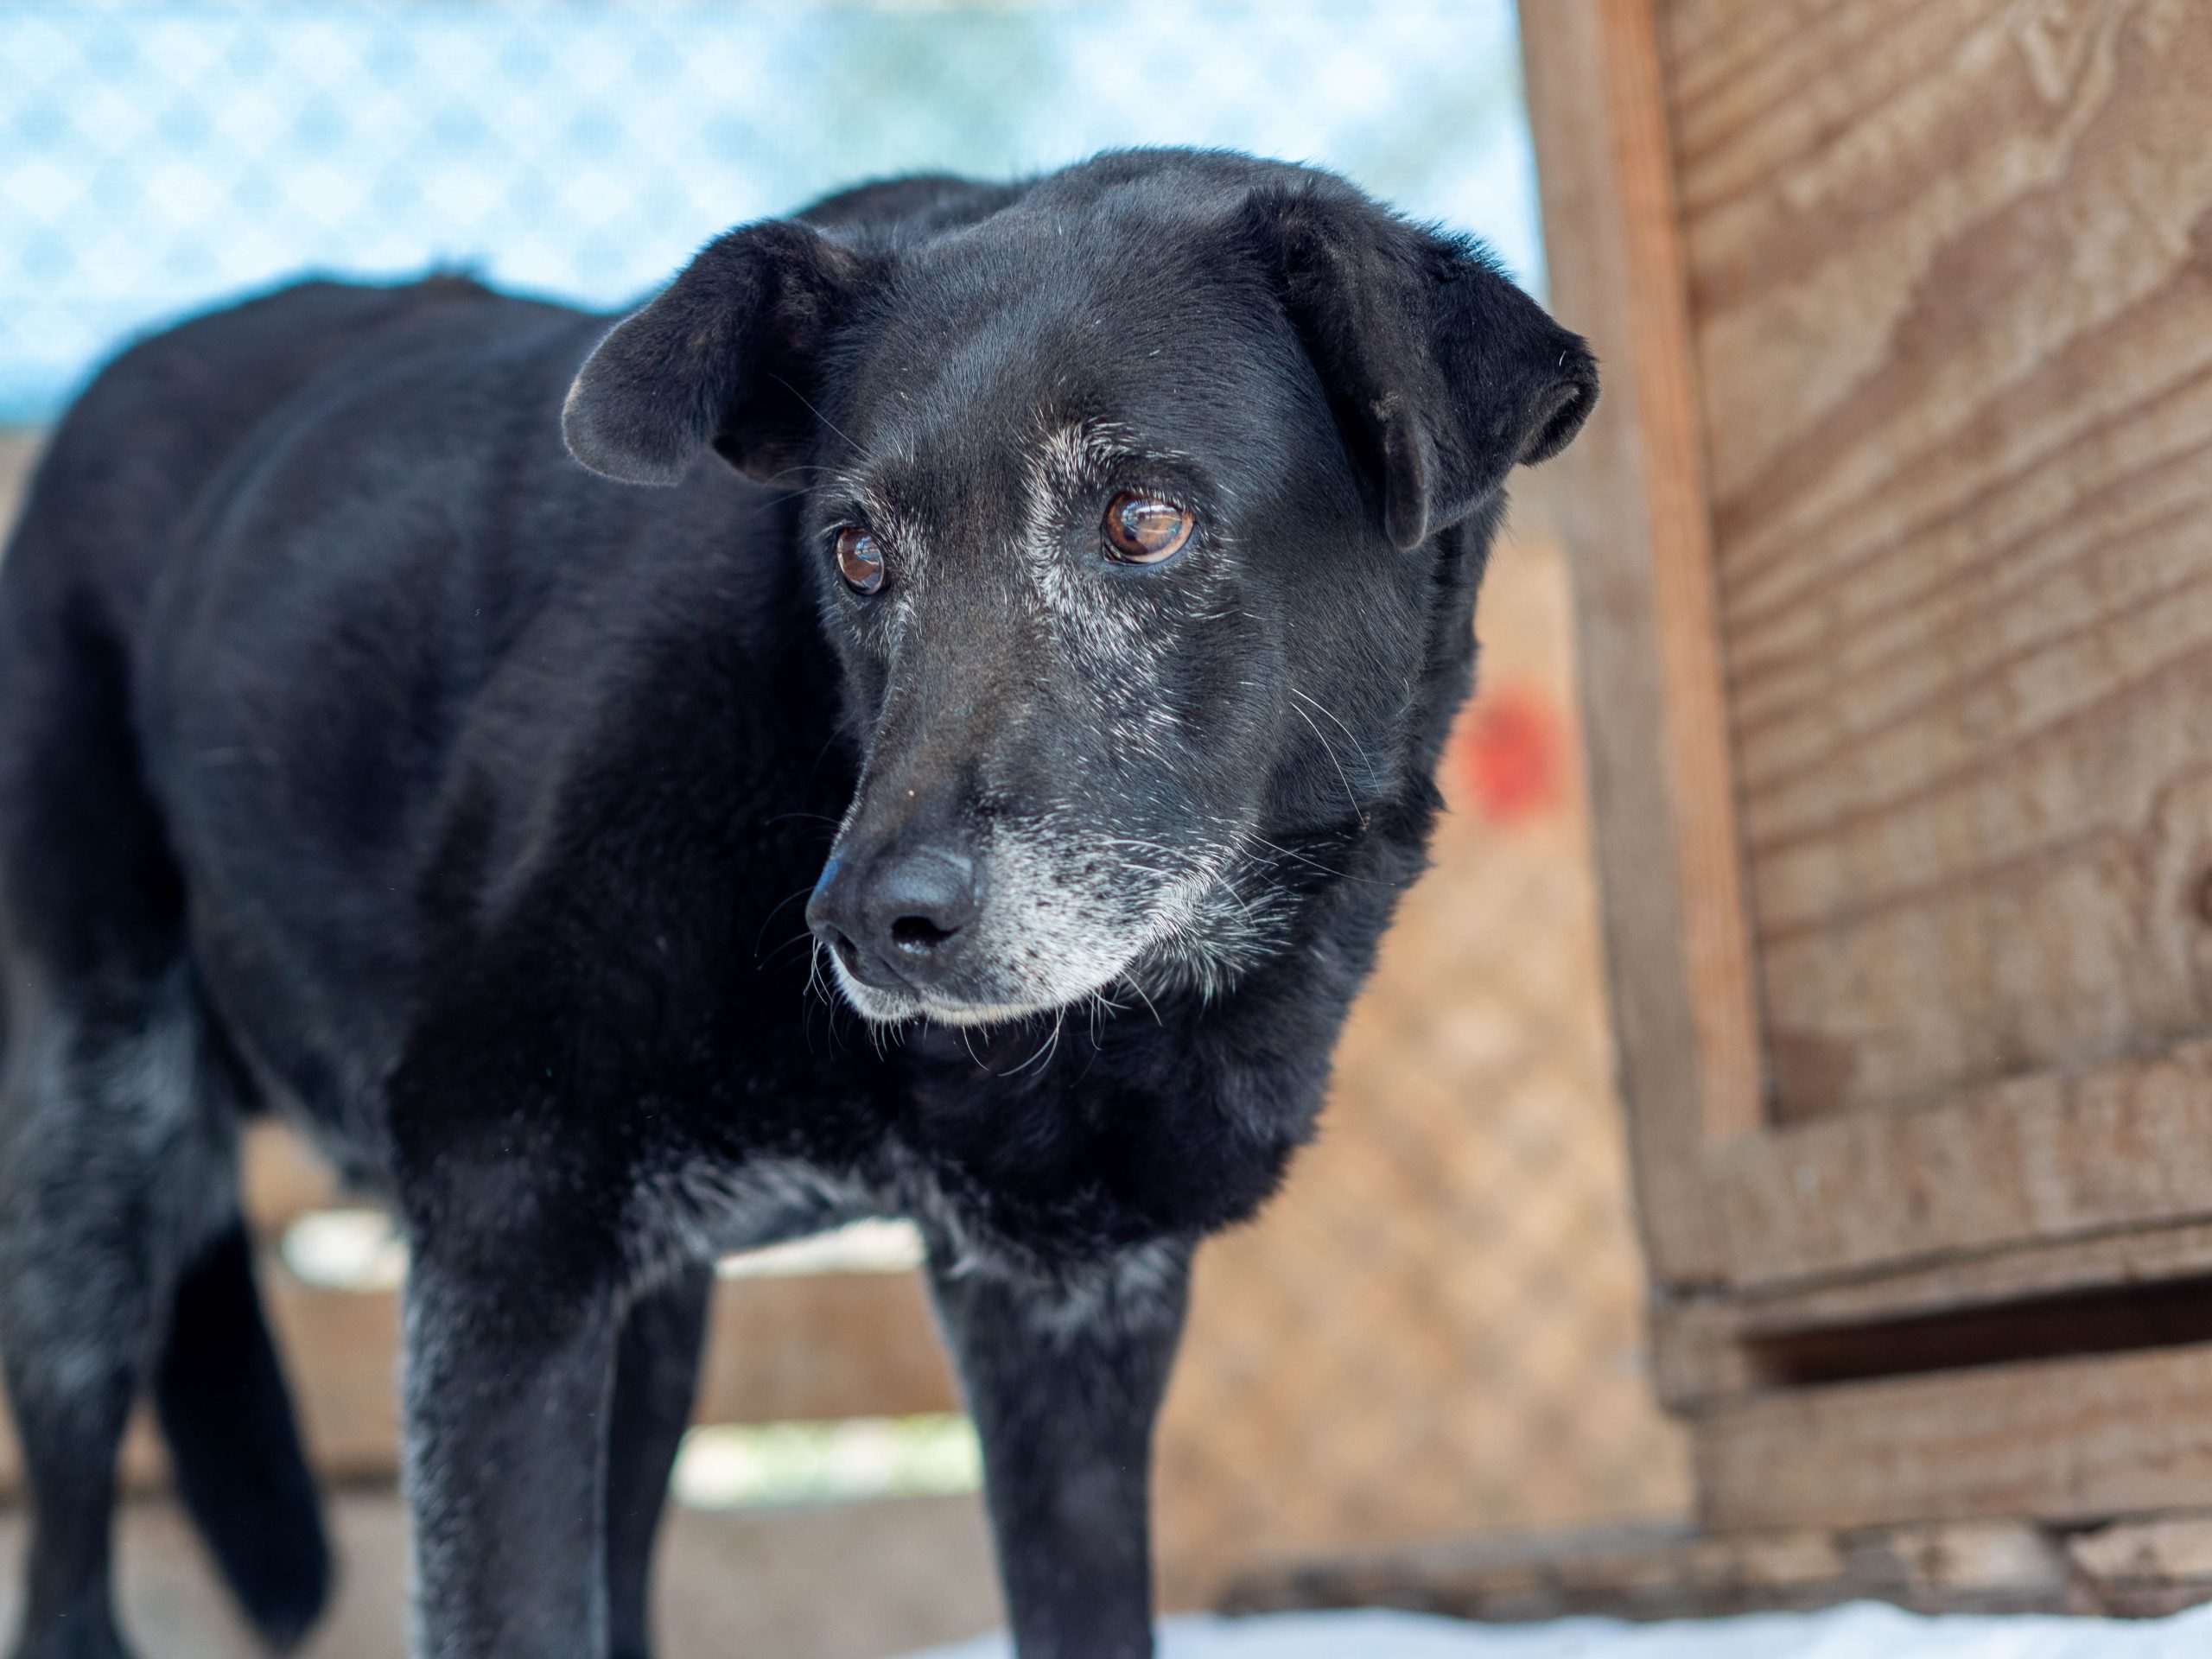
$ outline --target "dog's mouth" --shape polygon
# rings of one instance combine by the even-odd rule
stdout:
[[[848,1004],[871,1025],[892,1026],[919,1020],[946,1026],[980,1028],[1007,1024],[1052,1012],[1065,1004],[1046,1001],[1032,1002],[969,1002],[950,1000],[940,993],[924,993],[907,988],[879,987],[858,979],[833,950],[830,955],[838,988]]]
[[[1000,1026],[1092,1005],[1110,1012],[1184,989],[1213,996],[1280,946],[1285,936],[1287,899],[1236,845],[1194,845],[1171,863],[1154,843],[1114,860],[1071,858],[1040,837],[998,837],[982,884],[988,896],[957,930],[921,915],[882,918],[859,941],[828,905],[814,917],[821,962],[846,1003],[872,1025],[892,1025],[918,1020],[963,1028]]]
[[[849,1006],[872,1025],[893,1025],[918,1020],[964,1028],[1005,1025],[1056,1012],[1094,996],[1107,995],[1125,968],[1142,953],[1141,943],[1115,954],[1123,959],[1115,963],[1092,963],[1083,982],[1062,982],[1060,975],[1041,982],[1021,983],[1017,964],[1000,957],[973,963],[969,974],[910,982],[889,962],[867,957],[845,938],[823,940],[821,950],[840,994]],[[940,949],[946,942],[940,939],[923,943]]]

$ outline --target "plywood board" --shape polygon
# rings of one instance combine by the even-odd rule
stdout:
[[[1745,0],[1531,3],[1523,16],[1556,304],[1597,336],[1616,400],[1592,429],[1571,521],[1618,1041],[1655,1279],[1670,1292],[1779,1287],[2212,1214],[2199,1045],[2212,1019],[2212,149],[2202,143],[2201,87],[2212,84],[2212,10],[2161,0],[2010,8],[1977,0],[1802,6]],[[1732,902],[1749,929],[1745,985],[1713,980],[1709,942]],[[1711,650],[1694,649],[1691,571],[1701,568],[1713,595]],[[1726,807],[1695,818],[1688,784]]]
[[[1940,1100],[1960,1088],[2030,1071],[2108,1064],[2212,1027],[2212,153],[2203,115],[2212,78],[2212,12],[2196,0],[2094,0],[2070,5],[1905,0],[1837,5],[1679,0],[1664,7],[1668,102],[1701,404],[1734,750],[1777,1113],[1787,1121]]]

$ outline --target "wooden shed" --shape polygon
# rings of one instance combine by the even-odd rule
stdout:
[[[1656,1388],[1692,1430],[1699,1533],[1577,1547],[1573,1566],[1492,1549],[1319,1573],[1259,1599],[1414,1599],[1467,1611],[1789,1604],[1871,1590],[1918,1602],[2153,1608],[2212,1595],[2212,7],[2199,0],[1525,0],[1521,10],[1554,311],[1594,340],[1606,385],[1602,408],[1561,468],[1616,1040],[1649,1272]]]

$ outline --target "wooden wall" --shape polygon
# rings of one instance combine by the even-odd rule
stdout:
[[[2192,1322],[2212,1272],[2212,7],[2188,0],[1531,0],[1522,14],[1555,304],[1605,362],[1607,402],[1565,461],[1610,961],[1666,1397],[1692,1419],[1703,1515],[1728,1528],[2009,1516],[2067,1523],[2212,1502],[2212,1472],[2192,1454],[2212,1329]]]

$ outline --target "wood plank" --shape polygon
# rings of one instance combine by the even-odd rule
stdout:
[[[2075,1535],[2064,1541],[2068,1559],[2075,1579],[2091,1590],[2098,1611],[2123,1618],[2158,1618],[2212,1599],[2212,1513],[2198,1512],[2164,1515],[2118,1522],[2108,1527]]]
[[[1983,1086],[1941,1108],[1829,1118],[1740,1141],[1713,1154],[1712,1195],[1737,1283],[1754,1287],[1840,1274],[1885,1264],[2212,1216],[2212,1042],[2192,1041],[2153,1057],[2073,1072],[2050,1072]]]
[[[1579,654],[1616,1023],[1647,1243],[1656,1276],[1673,1284],[1714,1277],[1723,1262],[1700,1189],[1705,1142],[1745,1133],[1760,1122],[1758,1047],[1711,561],[1667,127],[1650,0],[1533,0],[1522,11],[1528,95],[1541,182],[1554,310],[1593,340],[1606,387],[1593,420],[1564,459],[1566,531],[1575,560]]]
[[[2081,1535],[2069,1541],[2068,1555],[2079,1568],[2105,1583],[2202,1583],[2212,1587],[2212,1515],[2197,1513],[2164,1516],[2119,1523]]]
[[[830,1274],[728,1280],[719,1282],[696,1416],[699,1421],[749,1422],[906,1414],[961,1409],[918,1273]]]
[[[1993,1306],[2056,1295],[2212,1277],[2212,1224],[2201,1223],[2022,1246],[1987,1255],[1950,1260],[1805,1289],[1665,1302],[1651,1309],[1652,1376],[1662,1400],[1674,1409],[1687,1409],[1762,1386],[1765,1379],[1745,1345],[1765,1338]]]
[[[2203,143],[2202,90],[2212,84],[2212,10],[2187,0],[2088,0],[2073,6],[1999,6],[1988,0],[1875,0],[1847,6],[1776,8],[1761,0],[1679,0],[1668,9],[1668,92],[1710,475],[1725,649],[1777,1112],[1789,1122],[1939,1100],[2017,1073],[2107,1065],[2212,1029],[2212,933],[2202,898],[2212,855],[2212,147]]]
[[[389,1480],[397,1472],[400,1300],[395,1293],[321,1290],[307,1286],[276,1263],[265,1263],[260,1276],[267,1311],[276,1335],[303,1434],[316,1467],[326,1478],[342,1480]]]
[[[918,1274],[858,1272],[718,1281],[695,1421],[728,1423],[906,1414],[959,1409]],[[263,1287],[312,1458],[324,1478],[339,1480],[390,1480],[398,1462],[397,1366],[400,1313],[396,1293],[322,1290],[308,1287],[272,1262],[262,1271]],[[127,1438],[122,1472],[127,1487],[143,1491],[167,1484],[167,1461],[143,1410]],[[7,1422],[0,1418],[0,1497],[20,1487],[21,1459]]]
[[[341,1205],[373,1205],[375,1201],[343,1192],[329,1166],[313,1153],[293,1128],[267,1118],[251,1124],[244,1137],[241,1156],[241,1205],[256,1237],[274,1243],[293,1223],[311,1211]]]
[[[2212,1599],[2212,1515],[2199,1512],[2127,1520],[2066,1540],[2068,1559],[2076,1580],[2091,1589],[2098,1611],[2121,1618],[2157,1618]]]
[[[1797,1527],[1859,1528],[1913,1521],[1997,1517],[2073,1522],[2212,1503],[2212,1343],[2144,1353],[2059,1360],[1757,1395],[1703,1412],[1693,1425],[1702,1522],[1717,1531]]]
[[[1451,1542],[1377,1550],[1356,1557],[1269,1564],[1245,1573],[1230,1589],[1228,1610],[1239,1614],[1328,1607],[1400,1606],[1487,1622],[1525,1622],[1588,1615],[1633,1619],[1726,1617],[1751,1611],[1813,1609],[1863,1599],[1882,1599],[1925,1611],[2089,1611],[2069,1579],[2067,1557],[2057,1541],[2036,1526],[2008,1522],[1972,1522],[1899,1528],[1855,1535],[1811,1529],[1705,1536],[1683,1528],[1649,1528]]]

